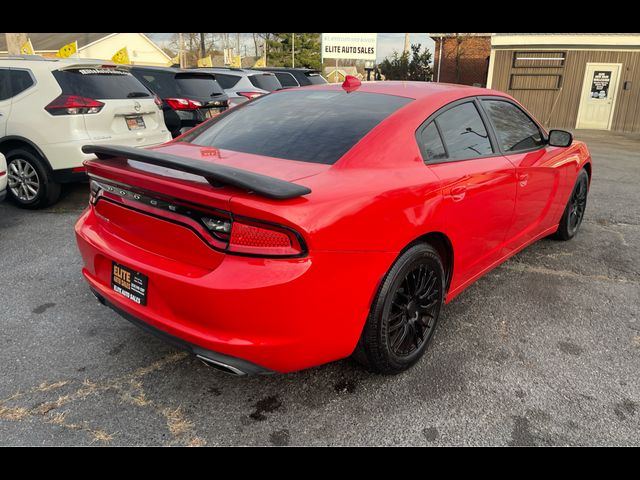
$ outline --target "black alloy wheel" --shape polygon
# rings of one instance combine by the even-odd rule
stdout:
[[[582,169],[579,173],[575,184],[556,232],[555,237],[561,240],[568,240],[572,238],[576,235],[583,220],[587,202],[587,198],[589,187],[589,179],[587,171]]]
[[[441,259],[437,251],[430,244],[423,243],[412,246],[402,253],[382,280],[357,346],[353,354],[354,359],[368,369],[376,373],[391,374],[399,373],[411,367],[423,356],[434,333],[444,297],[445,275]]]
[[[409,271],[395,292],[390,311],[387,318],[389,347],[393,353],[399,357],[412,355],[422,344],[428,340],[433,332],[438,311],[440,296],[440,286],[438,282],[439,278],[435,271],[424,264],[419,264],[413,270]]]

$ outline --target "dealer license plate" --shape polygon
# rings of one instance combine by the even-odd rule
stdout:
[[[145,129],[146,127],[144,120],[142,116],[135,116],[131,117],[125,117],[128,129],[130,130]]]
[[[112,267],[111,286],[114,291],[140,305],[146,305],[147,297],[148,277],[145,275],[113,261]]]

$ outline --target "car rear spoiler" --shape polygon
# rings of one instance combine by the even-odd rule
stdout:
[[[146,149],[123,146],[95,145],[86,145],[81,148],[83,152],[89,154],[94,153],[100,159],[122,157],[141,162],[202,176],[212,185],[216,186],[223,184],[236,187],[274,199],[290,199],[311,193],[311,189],[307,187],[272,177],[244,170],[209,162]]]

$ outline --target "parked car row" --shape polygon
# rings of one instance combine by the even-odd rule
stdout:
[[[327,82],[317,72],[309,69],[260,69],[214,68],[180,69],[176,68],[119,65],[109,61],[86,59],[53,59],[32,55],[0,58],[0,152],[6,159],[6,174],[0,162],[0,201],[4,196],[2,185],[7,182],[6,193],[21,207],[34,209],[46,207],[56,202],[60,195],[61,184],[87,179],[83,161],[95,157],[80,150],[86,143],[146,147],[164,143],[183,134],[195,126],[233,106],[280,89]]]

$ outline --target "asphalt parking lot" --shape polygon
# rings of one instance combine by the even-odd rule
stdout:
[[[87,185],[72,187],[60,203],[46,211],[24,212],[5,202],[0,205],[0,445],[640,445],[640,174],[640,136],[578,131],[576,137],[587,141],[594,159],[594,174],[584,223],[577,238],[570,242],[541,240],[483,278],[445,308],[431,347],[420,364],[400,376],[388,377],[369,374],[347,360],[292,374],[238,378],[220,373],[142,331],[95,301],[80,274],[81,263],[73,235],[73,224],[87,201]]]

